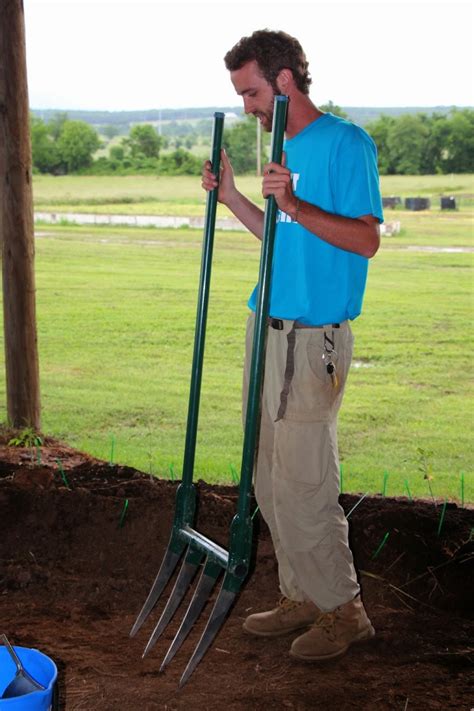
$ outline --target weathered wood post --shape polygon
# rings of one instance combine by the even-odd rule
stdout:
[[[23,0],[1,0],[0,5],[0,237],[2,257],[5,352],[8,421],[14,427],[31,427],[40,430],[40,399],[35,297],[34,252],[34,224],[32,195],[31,146],[29,130],[29,108],[26,69],[25,30]]]

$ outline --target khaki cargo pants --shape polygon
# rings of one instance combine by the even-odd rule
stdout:
[[[261,512],[270,530],[278,562],[281,593],[292,600],[312,600],[323,612],[330,611],[354,598],[360,591],[348,542],[348,525],[343,511],[338,502],[339,490],[339,468],[337,434],[337,417],[352,356],[353,337],[348,321],[337,328],[295,328],[295,322],[283,320],[283,331],[268,327],[261,424],[255,475],[255,494]],[[246,409],[255,314],[251,312],[247,325],[246,350],[243,390],[243,413]],[[326,369],[328,344],[325,334],[334,342],[333,362],[336,368],[338,384],[335,388]]]

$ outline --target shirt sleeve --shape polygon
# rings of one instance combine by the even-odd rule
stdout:
[[[346,124],[332,162],[332,175],[331,186],[336,214],[352,218],[370,214],[377,218],[379,222],[383,222],[383,211],[379,183],[379,177],[377,163],[377,150],[374,142],[370,136],[361,128],[352,124]]]

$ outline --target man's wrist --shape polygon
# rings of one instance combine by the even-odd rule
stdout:
[[[290,214],[291,217],[293,221],[297,223],[301,214],[301,202],[299,198],[296,198],[296,201],[293,209]]]

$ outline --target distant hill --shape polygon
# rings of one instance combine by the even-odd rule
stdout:
[[[341,107],[354,123],[363,126],[378,119],[382,115],[386,115],[396,117],[405,114],[411,114],[424,113],[428,115],[435,113],[446,115],[454,108],[469,108],[467,107],[443,106],[437,106],[433,107]]]
[[[110,125],[115,126],[123,133],[128,133],[130,126],[137,123],[149,123],[158,124],[162,122],[179,121],[191,121],[211,119],[216,111],[240,115],[243,107],[206,107],[204,108],[164,109],[157,109],[126,111],[96,111],[57,109],[31,109],[32,113],[47,123],[58,114],[66,113],[71,120],[81,120],[97,128]]]
[[[153,123],[157,124],[163,121],[193,121],[212,118],[215,111],[219,111],[240,116],[243,112],[242,106],[224,107],[189,108],[181,109],[156,109],[129,111],[96,111],[53,109],[31,109],[32,113],[36,116],[47,122],[59,113],[67,113],[69,119],[83,121],[97,128],[112,125],[117,127],[121,133],[127,133],[131,124],[140,123]],[[424,113],[429,114],[435,113],[446,114],[455,107],[451,106],[436,106],[429,107],[341,107],[348,115],[352,121],[362,126],[377,119],[382,114],[396,117],[402,114]]]

